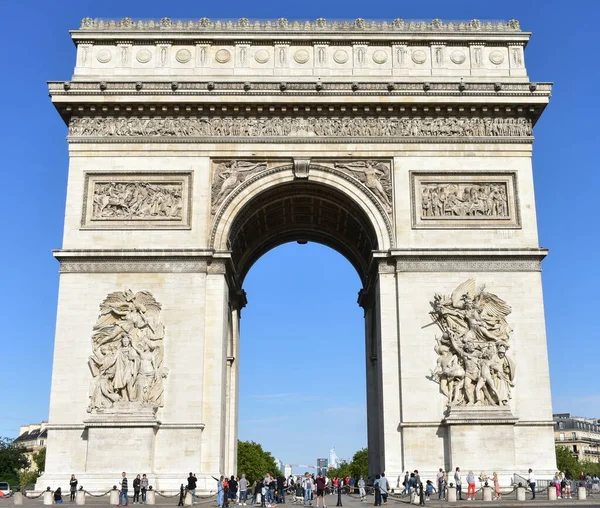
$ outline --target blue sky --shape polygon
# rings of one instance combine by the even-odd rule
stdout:
[[[47,97],[46,80],[69,79],[74,63],[74,49],[67,30],[78,27],[82,17],[185,18],[266,18],[313,19],[317,18],[492,19],[519,19],[524,29],[534,33],[526,52],[526,63],[532,81],[555,81],[554,97],[535,130],[535,177],[541,246],[550,247],[550,255],[544,263],[545,300],[554,410],[600,417],[600,389],[597,379],[600,332],[594,320],[600,301],[597,288],[600,283],[598,217],[600,178],[598,170],[598,63],[597,22],[600,10],[597,1],[433,1],[427,2],[356,1],[248,2],[208,2],[141,0],[55,2],[26,0],[3,3],[2,52],[2,119],[0,129],[3,208],[2,289],[0,293],[0,315],[3,326],[0,361],[0,436],[16,436],[20,424],[47,418],[59,269],[49,250],[61,246],[67,167],[66,128]],[[285,462],[312,464],[333,445],[344,458],[366,443],[364,353],[362,312],[355,302],[360,283],[350,264],[336,253],[321,246],[288,244],[272,251],[259,260],[246,279],[249,305],[243,312],[241,376],[240,438],[257,440]]]

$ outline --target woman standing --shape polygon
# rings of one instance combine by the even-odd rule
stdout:
[[[495,500],[500,500],[501,498],[501,493],[498,476],[496,472],[494,472],[493,475],[493,479],[495,495]]]
[[[467,476],[468,491],[467,492],[467,500],[474,500],[475,498],[475,478],[474,474],[472,470],[470,470]]]
[[[146,494],[149,486],[149,482],[146,474],[143,474],[142,477],[140,485],[141,489],[141,494],[142,504],[146,504]]]
[[[133,504],[140,504],[141,479],[140,474],[137,474],[136,478],[133,481],[134,496],[133,497]]]
[[[560,472],[556,472],[556,473],[553,480],[554,487],[555,485],[557,499],[561,499],[561,474]]]
[[[69,484],[70,484],[70,500],[71,502],[75,501],[75,497],[76,491],[77,490],[78,480],[76,479],[75,475],[72,474]]]

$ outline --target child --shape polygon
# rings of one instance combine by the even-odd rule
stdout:
[[[427,480],[426,485],[425,493],[426,497],[426,501],[429,501],[430,499],[430,495],[434,493],[435,491],[435,489],[431,480]]]

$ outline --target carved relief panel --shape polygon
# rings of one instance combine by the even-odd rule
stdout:
[[[191,216],[191,184],[192,176],[190,172],[170,173],[138,172],[124,173],[86,173],[81,228],[86,229],[189,229]]]
[[[439,173],[411,172],[412,228],[521,228],[515,172],[494,173],[449,172]]]

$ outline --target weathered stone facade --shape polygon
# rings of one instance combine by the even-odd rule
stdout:
[[[87,19],[71,34],[78,48],[73,80],[49,83],[51,99],[69,128],[70,166],[63,247],[55,252],[61,273],[46,471],[39,484],[44,488],[74,472],[88,490],[108,490],[121,470],[148,472],[156,489],[176,490],[188,471],[197,471],[203,491],[214,489],[213,476],[236,473],[238,366],[240,311],[246,302],[242,281],[253,263],[272,247],[293,240],[317,241],[338,250],[355,266],[363,284],[359,302],[365,312],[368,442],[371,470],[394,477],[409,468],[431,475],[441,466],[497,471],[505,482],[513,472],[533,467],[541,477],[555,473],[555,459],[540,268],[546,252],[538,243],[531,160],[533,128],[550,99],[551,85],[528,80],[523,51],[530,37],[516,22],[368,21],[225,21],[102,21]]]

